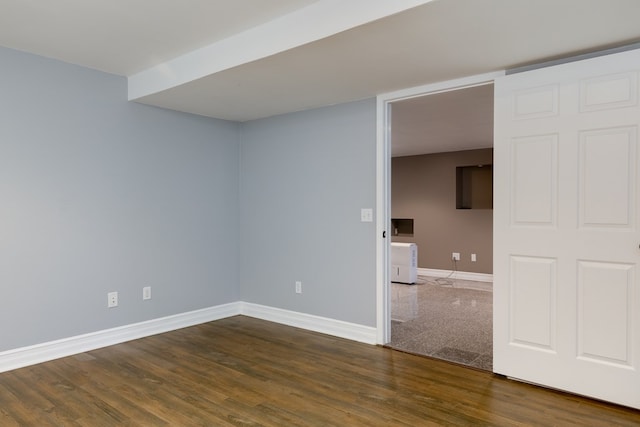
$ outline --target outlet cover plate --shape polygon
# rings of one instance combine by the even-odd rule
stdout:
[[[109,292],[108,295],[108,308],[118,307],[118,292]]]

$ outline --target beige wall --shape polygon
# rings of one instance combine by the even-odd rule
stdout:
[[[414,218],[414,237],[394,236],[391,229],[392,241],[417,243],[418,249],[418,268],[450,270],[454,267],[451,260],[451,252],[460,252],[461,258],[457,265],[457,271],[475,272],[491,274],[493,246],[492,239],[492,209],[456,209],[456,167],[492,163],[493,149],[474,150],[392,158],[392,218]],[[477,254],[477,262],[471,262],[471,253]]]

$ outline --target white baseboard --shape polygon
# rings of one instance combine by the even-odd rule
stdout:
[[[292,311],[250,303],[242,302],[241,314],[252,317],[326,334],[369,344],[376,344],[377,331],[375,327],[370,327],[328,318]]]
[[[228,317],[240,314],[241,303],[235,302],[227,304],[179,314],[114,328],[81,335],[16,349],[0,352],[0,372],[3,372],[76,354],[149,336]]]
[[[121,343],[128,341],[238,315],[244,315],[365,343],[376,344],[376,328],[351,323],[323,317],[244,302],[235,302],[227,304],[179,314],[67,338],[6,351],[0,353],[0,372],[4,372]]]
[[[450,277],[454,279],[465,280],[477,281],[484,282],[493,282],[493,275],[491,274],[468,272],[464,272],[458,271],[451,274],[453,272],[450,270],[426,269],[427,268],[417,268],[417,274],[422,276],[443,277]]]

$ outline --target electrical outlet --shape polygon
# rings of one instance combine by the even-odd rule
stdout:
[[[302,282],[300,281],[296,281],[295,284],[295,291],[297,294],[301,294],[302,292]]]
[[[118,292],[109,292],[108,295],[108,307],[110,308],[117,307],[118,305]]]
[[[471,254],[471,260],[472,262],[476,262],[477,260],[475,252],[474,254]]]
[[[452,260],[456,261],[460,261],[460,253],[454,252],[452,254]]]
[[[143,300],[150,300],[151,298],[151,287],[149,286],[145,286],[147,287],[143,287]]]

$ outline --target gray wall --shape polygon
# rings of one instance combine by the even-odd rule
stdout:
[[[360,208],[375,208],[375,154],[376,150],[375,123],[375,99],[323,108],[245,123],[242,128],[241,169],[241,221],[239,234],[241,238],[241,300],[375,327],[376,290],[375,269],[375,223],[360,223]],[[303,294],[294,294],[295,280],[303,281]]]
[[[392,218],[414,218],[414,237],[392,236],[392,241],[417,243],[418,249],[418,267],[447,270],[453,269],[451,258],[452,251],[461,253],[461,259],[457,264],[458,271],[492,274],[493,252],[493,209],[456,209],[456,167],[483,164],[492,164],[492,149],[474,150],[392,158]],[[469,256],[473,253],[477,254],[477,261],[472,263]]]
[[[126,98],[127,79],[7,49],[0,49],[0,286],[0,351],[239,300],[238,299],[238,197],[239,125],[130,103]],[[112,310],[106,307],[108,290],[120,292],[120,306]],[[153,300],[142,302],[142,286],[153,286]],[[270,224],[270,233],[277,230],[276,224]]]

